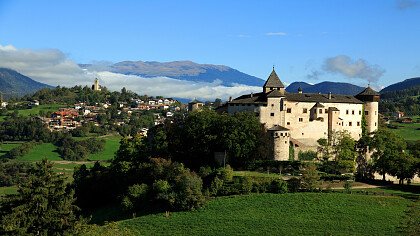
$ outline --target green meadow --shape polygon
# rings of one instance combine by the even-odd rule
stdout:
[[[336,193],[289,193],[287,194],[257,194],[228,197],[219,197],[211,201],[202,209],[190,212],[172,212],[168,215],[163,213],[143,216],[118,222],[119,228],[128,230],[135,235],[395,235],[399,233],[399,227],[405,223],[407,208],[412,204],[411,200],[396,196],[382,196]]]

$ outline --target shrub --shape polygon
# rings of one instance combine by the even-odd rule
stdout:
[[[214,196],[218,196],[217,195],[219,191],[222,187],[224,183],[223,180],[220,179],[216,176],[213,180],[209,189],[209,193]]]
[[[123,197],[122,203],[123,209],[128,210],[142,209],[146,204],[147,206],[147,202],[149,191],[149,186],[146,184],[136,184],[134,185],[129,187],[127,195]]]
[[[280,179],[276,179],[272,181],[270,185],[270,192],[275,193],[286,193],[288,192],[288,188],[287,184],[284,180]]]
[[[308,150],[310,151],[299,151],[298,156],[299,160],[304,161],[312,161],[316,159],[317,159],[317,153],[314,151]]]
[[[309,191],[313,191],[317,188],[319,184],[318,182],[320,178],[317,171],[316,167],[314,164],[310,164],[302,171],[302,175],[301,182],[302,180],[301,186],[305,189]]]
[[[347,180],[347,181],[344,182],[344,188],[346,193],[351,193],[352,185],[352,181]]]
[[[301,180],[295,177],[291,178],[287,183],[288,183],[288,188],[289,192],[297,192],[300,188],[301,184]]]

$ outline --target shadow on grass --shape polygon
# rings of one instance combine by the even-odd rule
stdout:
[[[108,206],[102,207],[85,213],[84,215],[91,218],[90,223],[94,224],[103,225],[107,222],[115,221],[119,221],[133,218],[152,214],[164,213],[165,211],[159,208],[156,208],[150,207],[150,209],[145,209],[140,212],[133,213],[124,211],[121,206],[117,205],[110,205]]]

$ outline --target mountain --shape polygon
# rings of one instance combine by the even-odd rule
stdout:
[[[417,77],[413,78],[407,79],[401,82],[396,83],[388,86],[381,90],[380,93],[384,93],[394,91],[408,89],[412,87],[420,86],[420,77]]]
[[[109,65],[99,67],[103,70],[129,75],[136,75],[144,77],[155,77],[162,76],[180,80],[183,80],[195,82],[206,82],[210,83],[219,80],[226,86],[231,86],[234,84],[243,84],[253,86],[261,86],[264,84],[264,80],[241,72],[226,66],[221,65],[201,64],[189,61],[157,62],[153,61],[124,61]],[[81,64],[81,68],[90,68],[95,69],[95,65],[85,64]]]
[[[304,82],[294,82],[287,86],[286,91],[288,92],[295,93],[297,92],[299,87],[301,88],[304,93],[321,93],[326,94],[330,92],[334,94],[353,95],[355,95],[362,91],[365,88],[348,83],[332,82],[325,81],[317,84],[312,85]]]
[[[13,70],[5,68],[0,68],[0,92],[6,97],[11,97],[22,96],[28,94],[33,93],[43,88],[50,88],[51,86],[38,82],[32,79]]]

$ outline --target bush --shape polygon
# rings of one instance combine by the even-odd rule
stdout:
[[[317,159],[317,153],[314,151],[308,150],[310,151],[299,151],[298,156],[299,160],[302,161],[312,161],[316,159]]]
[[[295,177],[291,178],[287,183],[288,183],[288,188],[289,192],[295,192],[299,191],[301,184],[301,180]]]
[[[286,182],[284,180],[280,179],[276,179],[272,181],[270,185],[270,192],[275,193],[287,193],[288,191],[288,186]]]
[[[144,208],[145,205],[147,205],[147,201],[149,193],[149,186],[146,184],[136,184],[134,185],[129,187],[127,195],[123,198],[122,203],[123,209],[131,211],[136,209],[140,209]]]

